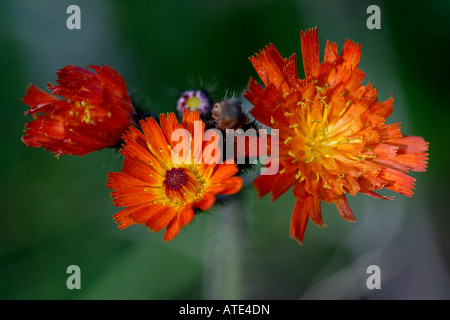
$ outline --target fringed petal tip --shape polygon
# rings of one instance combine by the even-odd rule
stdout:
[[[114,214],[113,217],[113,219],[116,223],[119,230],[122,230],[134,224],[134,222],[130,219],[127,217],[119,213]]]
[[[319,76],[319,49],[318,34],[317,27],[316,27],[306,30],[308,31],[301,31],[301,39],[302,57],[305,74],[306,78],[310,78],[315,79]]]
[[[318,38],[318,27],[316,26],[317,27],[312,27],[308,29],[304,30],[301,30],[300,35],[301,33],[301,37],[313,37],[313,38],[317,36]]]

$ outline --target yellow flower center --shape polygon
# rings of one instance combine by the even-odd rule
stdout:
[[[193,97],[189,97],[186,101],[186,106],[191,109],[199,109],[197,108],[201,107],[201,101],[198,97],[194,96]]]
[[[289,130],[291,128],[291,134],[283,141],[286,145],[291,144],[292,148],[287,154],[292,157],[291,164],[301,160],[308,164],[314,161],[321,163],[324,158],[333,160],[333,156],[340,153],[345,153],[346,156],[354,160],[359,160],[357,155],[353,153],[351,144],[356,145],[363,143],[361,139],[357,138],[352,127],[353,123],[344,122],[340,121],[341,117],[346,111],[351,104],[350,100],[345,103],[345,107],[336,105],[320,94],[321,90],[317,89],[318,93],[313,100],[305,99],[305,101],[298,102],[297,112],[293,113],[286,112],[284,115],[290,120]],[[338,112],[331,108],[340,108]]]
[[[94,108],[93,106],[89,104],[85,101],[76,101],[66,100],[70,103],[74,102],[73,103],[76,107],[69,111],[69,116],[74,116],[78,118],[83,122],[87,124],[95,124],[92,118],[92,116],[90,110]]]

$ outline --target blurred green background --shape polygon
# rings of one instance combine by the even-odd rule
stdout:
[[[276,1],[267,0],[175,1],[0,0],[1,147],[0,170],[1,189],[0,240],[0,299],[450,299],[449,265],[450,259],[448,192],[450,150],[448,124],[449,116],[448,87],[450,28],[450,3],[446,1]],[[394,202],[373,199],[364,195],[348,198],[358,223],[348,223],[341,218],[334,206],[322,205],[324,220],[328,227],[322,229],[309,222],[303,247],[289,237],[289,226],[294,200],[290,191],[273,204],[268,196],[258,201],[249,183],[238,196],[229,198],[227,205],[198,216],[170,243],[162,243],[163,233],[152,233],[142,226],[135,226],[119,231],[111,217],[118,210],[112,204],[105,182],[107,172],[120,170],[121,158],[115,150],[104,150],[82,157],[61,156],[58,160],[42,149],[26,147],[20,140],[25,123],[32,118],[22,116],[27,107],[20,100],[30,82],[44,89],[48,82],[55,83],[57,69],[69,64],[81,66],[108,64],[118,70],[126,81],[130,92],[144,107],[155,112],[172,111],[176,100],[174,93],[190,88],[197,83],[215,83],[217,99],[229,92],[242,93],[250,76],[257,76],[247,58],[272,41],[285,58],[295,52],[300,57],[300,30],[318,26],[321,55],[327,38],[337,43],[340,51],[346,37],[362,45],[361,68],[379,91],[379,100],[395,95],[394,111],[387,123],[402,122],[403,134],[424,136],[430,143],[429,170],[425,173],[411,173],[418,180],[413,198],[399,195]],[[67,266],[75,264],[81,268],[81,291],[66,288]],[[71,3],[81,7],[81,30],[68,30],[66,9]],[[366,8],[373,3],[381,8],[381,30],[368,30]],[[381,290],[369,290],[366,286],[368,265],[378,265],[381,269]]]

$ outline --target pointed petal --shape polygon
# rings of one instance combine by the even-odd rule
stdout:
[[[272,186],[271,184],[272,190],[271,189],[272,194],[272,202],[279,198],[282,195],[292,187],[296,180],[295,178],[295,174],[292,174],[292,172],[285,172],[285,173],[277,175],[277,177],[274,181]]]
[[[188,224],[194,217],[194,213],[192,207],[188,206],[187,206],[180,208],[180,209],[178,213],[170,222],[167,226],[164,236],[164,242],[169,241],[175,238],[178,234],[181,228]]]
[[[123,173],[130,175],[134,178],[146,183],[146,185],[151,186],[157,186],[160,181],[159,175],[152,167],[124,158],[122,168]]]
[[[307,224],[309,218],[306,206],[306,202],[301,200],[296,200],[291,220],[290,227],[290,237],[296,239],[302,246],[303,244],[304,236]]]
[[[223,163],[216,165],[216,166],[212,175],[210,179],[210,180],[212,184],[216,183],[220,183],[221,181],[230,177],[234,175],[238,172],[238,167],[234,164],[230,164]]]
[[[181,209],[180,210],[179,215],[179,219],[180,227],[183,227],[190,223],[194,218],[195,214],[193,208],[190,206],[186,206]]]
[[[116,190],[125,189],[136,187],[143,187],[148,186],[147,184],[142,181],[135,178],[127,174],[120,172],[109,172],[107,176],[107,180],[106,187],[110,189]]]
[[[159,205],[148,214],[143,221],[146,227],[147,227],[154,232],[159,232],[165,227],[173,220],[177,213],[177,208],[169,207],[170,206]]]
[[[194,204],[194,207],[198,208],[203,211],[207,211],[208,210],[214,205],[216,198],[213,193],[205,193],[202,199]]]
[[[171,154],[168,148],[168,144],[162,131],[160,127],[154,118],[146,118],[145,120],[141,120],[140,124],[143,131],[149,148],[155,158],[159,159],[161,163],[171,163]]]
[[[138,205],[145,203],[151,202],[161,196],[150,188],[135,187],[133,188],[123,189],[111,192],[111,197],[114,198],[113,202],[115,206],[120,207],[124,207]]]
[[[360,192],[368,195],[376,199],[394,200],[395,198],[395,196],[389,197],[386,196],[382,196],[372,191],[362,188],[360,191]]]
[[[259,175],[253,182],[254,187],[256,190],[258,194],[258,198],[261,198],[270,192],[272,189],[273,184],[278,174],[274,175]]]
[[[356,222],[356,218],[355,218],[351,209],[349,205],[345,195],[339,195],[337,199],[334,202],[341,216],[347,221],[352,222]]]
[[[321,202],[319,198],[313,196],[309,196],[306,201],[305,205],[307,209],[308,215],[315,224],[321,227],[325,226],[322,218],[321,209]]]
[[[161,114],[160,116],[160,120],[161,128],[164,134],[166,139],[172,147],[172,148],[179,143],[177,142],[179,141],[172,141],[172,133],[177,129],[181,129],[183,128],[181,124],[179,124],[175,114],[173,113],[168,113],[167,115]]]
[[[374,113],[378,113],[382,115],[386,118],[390,116],[392,114],[393,108],[394,97],[392,95],[389,99],[383,102],[379,102],[377,101],[370,106],[370,111]]]
[[[232,177],[222,181],[221,185],[225,187],[218,193],[222,194],[227,195],[236,193],[240,191],[242,187],[243,183],[243,179],[240,177]]]

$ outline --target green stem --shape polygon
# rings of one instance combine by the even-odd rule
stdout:
[[[218,212],[214,213],[214,224],[212,233],[215,234],[215,240],[207,244],[205,254],[206,275],[204,285],[204,295],[206,299],[245,299],[244,284],[245,280],[243,259],[245,255],[246,241],[246,235],[245,231],[246,225],[240,193],[227,198],[225,204],[218,207]]]

